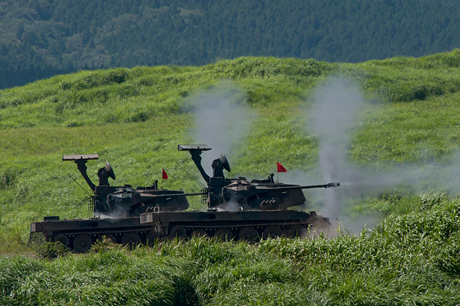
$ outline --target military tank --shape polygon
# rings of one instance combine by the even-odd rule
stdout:
[[[94,217],[89,219],[60,220],[58,216],[46,216],[42,222],[32,222],[30,232],[30,241],[34,241],[38,235],[43,235],[46,241],[58,241],[76,252],[86,252],[94,242],[104,236],[116,243],[135,244],[147,241],[146,237],[151,229],[150,225],[140,223],[140,214],[150,209],[156,208],[168,212],[185,210],[190,206],[183,191],[159,189],[157,180],[151,186],[134,188],[130,185],[114,186],[109,185],[109,178],[115,180],[115,174],[110,164],[106,162],[105,166],[99,169],[97,173],[99,180],[98,185],[94,184],[88,176],[86,164],[88,160],[94,160],[99,158],[98,154],[85,154],[83,155],[64,155],[62,161],[75,161],[78,169],[93,193],[90,199],[90,209],[94,211]]]
[[[135,189],[128,185],[122,186],[109,186],[108,178],[115,179],[115,174],[109,162],[98,171],[99,184],[95,185],[89,178],[86,172],[86,161],[98,158],[97,154],[63,156],[63,161],[74,161],[94,195],[91,202],[95,214],[93,218],[87,219],[60,220],[56,216],[45,217],[44,221],[31,223],[31,238],[36,235],[43,235],[47,241],[58,241],[76,252],[86,252],[93,243],[104,236],[116,243],[131,245],[142,243],[150,245],[158,239],[171,238],[184,238],[198,236],[217,237],[224,240],[244,240],[253,242],[260,238],[284,236],[289,237],[306,236],[319,231],[327,233],[331,224],[328,219],[313,211],[307,212],[288,209],[305,203],[305,197],[301,189],[338,187],[339,183],[304,186],[275,182],[271,173],[266,179],[249,181],[242,177],[229,179],[224,177],[224,170],[230,171],[230,166],[224,154],[212,162],[213,176],[208,176],[201,165],[201,153],[212,149],[204,145],[179,145],[178,150],[190,152],[193,160],[208,187],[197,193],[186,193],[179,191],[158,189],[157,182],[148,187],[139,187]],[[189,206],[186,197],[200,195],[208,208],[204,211],[185,211]]]
[[[261,237],[263,238],[283,236],[290,237],[310,235],[314,232],[325,232],[327,235],[331,224],[328,218],[319,215],[313,211],[307,212],[287,209],[305,204],[306,199],[303,193],[302,189],[339,187],[341,183],[331,183],[319,185],[310,185],[304,186],[275,182],[273,178],[274,174],[270,174],[266,179],[250,181],[243,177],[235,178],[225,178],[224,170],[230,171],[230,166],[224,153],[212,162],[213,175],[209,176],[204,170],[201,164],[201,153],[212,149],[205,145],[179,145],[177,150],[190,152],[192,159],[208,186],[203,191],[202,201],[207,204],[207,211],[166,212],[158,208],[153,211],[140,214],[141,224],[151,224],[154,230],[149,235],[149,240],[165,237],[173,238],[177,237],[181,238],[197,236],[214,236],[226,240],[234,239],[239,240],[255,241]]]

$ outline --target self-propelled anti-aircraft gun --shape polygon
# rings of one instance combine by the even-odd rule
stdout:
[[[98,159],[98,154],[87,154],[83,155],[64,155],[62,161],[74,161],[77,165],[78,169],[90,188],[93,192],[92,201],[95,215],[115,216],[126,217],[137,216],[147,210],[156,207],[164,211],[178,211],[185,210],[190,206],[182,191],[166,190],[158,188],[158,181],[155,181],[151,186],[145,187],[137,187],[135,190],[131,185],[117,186],[110,186],[108,178],[115,180],[115,174],[110,164],[106,162],[105,167],[100,168],[97,173],[99,180],[99,184],[95,185],[90,179],[87,174],[86,162],[89,160]]]
[[[209,176],[204,170],[201,164],[201,153],[212,149],[204,145],[178,145],[178,151],[189,151],[195,164],[208,186],[203,192],[208,196],[205,197],[208,209],[226,209],[229,205],[233,208],[237,207],[242,210],[284,210],[290,207],[299,206],[304,204],[306,200],[302,189],[325,188],[337,187],[341,184],[337,182],[319,185],[307,185],[305,186],[275,182],[273,178],[274,174],[270,174],[266,179],[248,181],[245,177],[233,178],[224,178],[224,170],[230,171],[230,166],[227,159],[223,153],[220,157],[212,162],[213,175]]]
[[[331,183],[323,185],[302,186],[285,184],[274,182],[272,174],[267,179],[249,181],[245,178],[229,179],[224,177],[223,170],[231,171],[229,164],[224,154],[213,162],[213,177],[208,176],[201,166],[201,152],[211,149],[206,146],[179,146],[179,150],[190,152],[195,163],[208,186],[202,193],[184,193],[180,191],[159,190],[156,183],[149,187],[139,187],[135,189],[127,185],[119,187],[109,185],[108,178],[116,179],[111,165],[107,163],[98,172],[99,184],[95,185],[89,178],[86,172],[86,161],[98,158],[97,154],[63,156],[63,161],[74,161],[85,180],[94,193],[93,200],[95,217],[86,219],[59,220],[59,217],[45,217],[44,221],[31,223],[31,241],[37,235],[41,235],[48,241],[58,241],[78,252],[86,252],[94,242],[105,237],[115,242],[130,245],[141,243],[150,244],[158,239],[171,238],[182,238],[201,236],[217,237],[226,240],[244,240],[252,242],[262,238],[285,236],[290,237],[302,236],[319,231],[327,233],[331,224],[327,218],[319,215],[312,211],[308,212],[286,209],[293,206],[301,205],[306,201],[301,189],[337,187],[340,183]],[[207,205],[207,211],[183,211],[189,206],[185,196],[202,195]],[[117,210],[128,212],[124,217],[106,218]]]
[[[86,164],[88,160],[98,159],[98,154],[85,154],[83,155],[65,155],[61,160],[75,162],[80,172],[93,193],[91,197],[91,205],[94,212],[94,217],[87,219],[79,219],[62,220],[57,216],[46,216],[43,221],[31,223],[30,238],[31,242],[44,239],[53,242],[60,242],[65,246],[77,252],[86,252],[94,242],[105,237],[116,243],[131,245],[147,242],[150,232],[156,237],[157,231],[149,224],[141,224],[139,215],[149,210],[160,210],[164,212],[174,212],[186,210],[189,206],[186,196],[183,191],[158,189],[157,181],[150,186],[134,188],[130,185],[118,186],[110,186],[109,178],[115,180],[115,174],[108,161],[97,173],[99,180],[98,185],[94,184],[88,176]]]
[[[249,181],[245,178],[228,179],[224,177],[224,170],[230,171],[230,166],[224,154],[212,162],[213,175],[209,176],[201,165],[201,153],[212,149],[204,145],[179,145],[179,151],[189,151],[196,166],[207,184],[207,188],[204,189],[202,198],[207,205],[207,211],[162,212],[161,210],[140,214],[141,224],[149,224],[156,229],[156,234],[152,232],[150,238],[162,237],[166,236],[170,238],[201,236],[217,237],[227,240],[233,239],[238,240],[255,241],[260,238],[276,237],[283,236],[288,237],[307,236],[315,232],[322,232],[328,234],[331,224],[328,218],[318,215],[315,211],[306,212],[287,208],[304,204],[306,199],[301,189],[338,187],[340,183],[332,183],[321,185],[301,186],[274,182],[272,174],[266,179]]]

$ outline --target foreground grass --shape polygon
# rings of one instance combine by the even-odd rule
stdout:
[[[391,217],[372,230],[366,230],[356,237],[340,231],[334,239],[319,237],[312,239],[269,239],[254,245],[233,242],[225,243],[205,238],[168,242],[156,245],[153,249],[142,247],[132,251],[108,244],[96,245],[89,254],[81,255],[69,254],[54,260],[42,260],[18,256],[0,258],[0,303],[11,305],[45,305],[62,304],[85,305],[326,305],[454,305],[460,303],[460,262],[458,258],[460,231],[460,200],[450,200],[444,193],[422,195],[419,199],[417,210],[404,216]]]

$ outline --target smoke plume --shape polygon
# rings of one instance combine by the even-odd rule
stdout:
[[[365,101],[360,93],[359,88],[349,81],[341,78],[332,78],[315,90],[311,112],[310,120],[308,122],[309,130],[316,134],[319,140],[319,156],[320,170],[323,176],[324,181],[329,182],[338,181],[342,183],[342,187],[326,190],[326,195],[325,204],[321,212],[333,219],[338,219],[342,208],[342,192],[338,189],[343,189],[343,184],[351,178],[344,176],[360,176],[357,172],[347,161],[347,154],[351,140],[351,136],[355,123],[355,116],[365,105]]]
[[[255,115],[246,103],[247,99],[245,93],[233,83],[229,81],[224,81],[217,85],[193,95],[188,98],[186,102],[187,107],[193,114],[195,123],[195,127],[192,134],[193,141],[197,144],[206,144],[213,149],[203,154],[202,164],[204,169],[210,174],[211,164],[214,159],[219,158],[221,153],[225,154],[231,165],[232,157],[235,152],[235,148],[239,147],[248,134],[251,123]]]
[[[460,153],[451,162],[443,164],[433,162],[422,164],[405,164],[393,165],[390,170],[377,170],[372,167],[365,168],[357,166],[347,158],[351,143],[351,136],[354,131],[357,115],[364,110],[367,104],[357,85],[345,79],[335,77],[330,79],[315,90],[312,107],[307,126],[309,130],[317,135],[319,142],[319,156],[320,172],[326,182],[337,181],[341,183],[341,187],[328,189],[323,194],[324,205],[319,213],[331,218],[335,226],[342,221],[347,228],[352,232],[361,230],[365,224],[372,227],[375,221],[367,216],[351,221],[344,220],[342,213],[342,206],[345,200],[357,197],[363,197],[378,192],[387,191],[401,185],[410,186],[414,192],[423,192],[442,189],[456,195],[459,194],[459,169]],[[429,155],[421,142],[419,155]],[[317,191],[314,195],[320,195]]]

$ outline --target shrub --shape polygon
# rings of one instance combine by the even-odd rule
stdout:
[[[69,248],[65,246],[60,242],[44,242],[43,244],[37,245],[35,247],[35,251],[37,255],[41,258],[46,259],[54,259],[59,257],[63,257],[69,254],[70,254]]]

